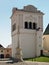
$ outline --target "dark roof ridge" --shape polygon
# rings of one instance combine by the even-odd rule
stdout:
[[[49,22],[44,32],[44,35],[49,35]]]

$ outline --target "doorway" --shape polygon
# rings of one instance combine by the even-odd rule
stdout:
[[[4,58],[4,54],[0,54],[0,58]]]

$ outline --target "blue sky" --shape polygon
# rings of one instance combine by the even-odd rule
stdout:
[[[21,8],[19,9],[24,8],[22,7],[30,4],[33,5],[46,14],[44,15],[43,20],[43,27],[44,31],[49,22],[49,0],[0,0],[0,44],[1,44],[5,47],[7,47],[7,45],[11,44],[11,22],[10,17],[12,13],[12,8],[14,7]]]

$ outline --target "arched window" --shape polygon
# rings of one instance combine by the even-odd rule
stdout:
[[[28,22],[26,20],[25,24],[25,28],[28,29]]]
[[[29,22],[29,29],[32,29],[32,22]]]
[[[36,23],[33,23],[33,29],[36,29],[37,25]]]
[[[6,54],[6,58],[10,58],[10,54]]]

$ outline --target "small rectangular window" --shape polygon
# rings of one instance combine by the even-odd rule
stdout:
[[[15,31],[16,29],[16,24],[13,24],[12,27],[12,31]]]

